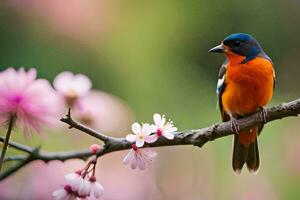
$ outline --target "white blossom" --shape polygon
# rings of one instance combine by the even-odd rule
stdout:
[[[144,146],[145,142],[150,143],[154,142],[153,137],[150,137],[150,135],[152,131],[151,126],[147,123],[143,124],[142,126],[138,123],[133,123],[132,126],[132,132],[135,134],[129,134],[126,136],[126,140],[130,142],[135,142],[135,143],[137,147],[141,147]]]

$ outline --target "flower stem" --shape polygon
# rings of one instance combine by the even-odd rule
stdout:
[[[0,171],[1,173],[2,164],[3,164],[6,152],[8,146],[11,133],[13,128],[14,122],[16,117],[14,115],[12,116],[11,117],[9,121],[8,129],[6,135],[3,145],[2,152],[1,151],[0,166]]]

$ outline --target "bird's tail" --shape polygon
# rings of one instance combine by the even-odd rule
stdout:
[[[257,139],[259,128],[260,127],[256,126],[248,130],[244,130],[239,133],[234,135],[234,143],[233,152],[232,167],[236,174],[240,174],[241,171],[244,164],[246,163],[247,167],[249,171],[255,173],[258,169],[260,164],[259,157],[259,153],[258,148]]]

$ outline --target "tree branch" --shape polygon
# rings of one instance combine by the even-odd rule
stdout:
[[[15,161],[22,161],[26,159],[26,157],[22,155],[17,155],[15,156],[11,156],[5,157],[4,162]]]
[[[84,125],[79,123],[72,119],[71,114],[71,109],[69,108],[67,115],[63,118],[61,118],[61,121],[68,124],[69,125],[69,129],[74,128],[75,128],[84,132],[91,136],[92,136],[101,140],[105,143],[109,140],[112,140],[113,138],[109,136],[105,135],[90,128]]]
[[[202,147],[207,142],[229,135],[233,134],[230,122],[223,122],[225,123],[216,124],[205,128],[185,131],[177,132],[173,140],[169,140],[165,138],[160,138],[154,143],[146,145],[149,147],[155,147],[181,145],[192,145]],[[14,148],[29,154],[28,157],[20,158],[17,159],[22,160],[15,166],[9,169],[0,175],[0,180],[2,180],[20,169],[32,161],[37,160],[41,160],[47,162],[53,160],[58,160],[63,161],[76,158],[84,160],[93,155],[92,153],[87,150],[83,150],[64,152],[48,152],[42,151],[38,148],[33,148],[14,142],[10,142],[9,145]],[[241,130],[246,129],[258,124],[265,123],[291,116],[297,116],[300,112],[300,99],[298,99],[287,103],[283,103],[279,105],[266,109],[266,121],[264,122],[260,116],[260,112],[255,113],[238,120],[237,123]],[[60,119],[72,128],[75,128],[96,138],[104,142],[105,144],[101,150],[97,154],[97,156],[102,156],[108,153],[132,148],[131,147],[131,143],[124,138],[118,138],[107,136],[81,124],[73,120],[69,111],[65,118]],[[0,142],[3,142],[3,138],[0,138]]]
[[[21,144],[11,141],[7,144],[9,144],[9,146],[17,150],[23,151],[23,152],[31,154],[29,153],[32,153],[34,150],[34,148]],[[3,143],[5,139],[3,138],[5,137],[0,136],[0,142],[2,142]]]

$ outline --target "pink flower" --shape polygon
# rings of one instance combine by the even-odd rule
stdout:
[[[147,149],[143,149],[137,148],[138,147],[134,144],[133,143],[132,148],[123,160],[123,164],[127,165],[127,164],[131,163],[131,167],[132,169],[136,169],[137,167],[141,170],[142,170],[146,169],[146,165],[152,163],[156,156],[157,156],[157,152],[154,151],[148,148]]]
[[[92,84],[89,78],[86,76],[82,74],[76,74],[76,75],[71,72],[66,71],[61,73],[56,76],[53,82],[54,87],[64,98],[66,102],[66,104],[70,107],[74,107],[72,106],[76,105],[80,107],[78,100],[88,94],[89,94],[90,90],[91,90]]]
[[[101,195],[102,197],[104,189],[101,184],[97,182],[96,183],[95,171],[96,167],[97,159],[93,159],[81,170],[76,171],[78,172],[71,173],[66,175],[65,178],[67,182],[63,189],[60,189],[53,192],[53,195],[55,199],[62,200],[70,198],[71,200],[74,196],[74,198],[85,199],[98,199]]]
[[[91,188],[91,184],[90,181],[85,179],[86,175],[85,173],[81,174],[81,172],[74,172],[76,173],[67,174],[65,177],[65,178],[73,193],[74,193],[79,197],[86,197],[90,195]]]
[[[73,192],[70,186],[69,185],[65,185],[64,188],[59,189],[54,191],[53,194],[52,194],[55,200],[76,200],[76,196]]]
[[[101,132],[121,132],[129,126],[127,125],[131,122],[132,116],[130,110],[124,102],[118,98],[110,94],[97,90],[91,90],[88,95],[84,96],[80,100],[81,109],[73,109],[72,112],[73,118],[83,124],[88,126]]]
[[[89,180],[83,179],[83,180],[80,184],[78,190],[77,190],[79,198],[80,197],[85,197],[90,195],[91,187],[91,182]]]
[[[89,148],[90,152],[94,154],[95,154],[102,148],[97,144],[92,144]]]
[[[168,139],[170,140],[174,139],[174,132],[178,130],[177,129],[176,126],[175,128],[172,121],[167,121],[164,115],[161,115],[156,113],[153,115],[153,119],[155,124],[153,125],[151,125],[152,132],[153,132],[157,133],[151,137],[155,137],[154,141],[156,141],[159,137],[163,136]]]
[[[58,115],[59,111],[58,106],[59,102],[56,94],[47,80],[43,79],[36,79],[36,69],[30,69],[27,73],[22,67],[18,71],[12,68],[8,68],[8,69],[0,73],[0,122],[3,123],[8,121],[12,116],[16,116],[16,124],[22,126],[25,136],[30,135],[32,129],[38,133],[41,133],[41,127],[54,125],[54,122],[58,121],[59,116]]]
[[[100,183],[96,182],[96,177],[94,176],[93,175],[90,179],[91,184],[90,197],[93,197],[97,199],[101,197],[103,195],[104,189]]]
[[[130,142],[135,142],[135,143],[137,147],[141,147],[145,145],[144,144],[145,142],[150,143],[154,142],[152,137],[150,137],[151,131],[151,127],[150,125],[146,123],[141,126],[139,123],[135,123],[133,124],[132,125],[132,132],[135,134],[129,134],[126,136],[126,140]]]
[[[76,172],[77,173],[71,173],[66,175],[65,178],[68,184],[69,186],[70,184],[71,189],[74,191],[78,191],[80,186],[81,186],[84,181],[83,176],[82,178],[81,174]]]

